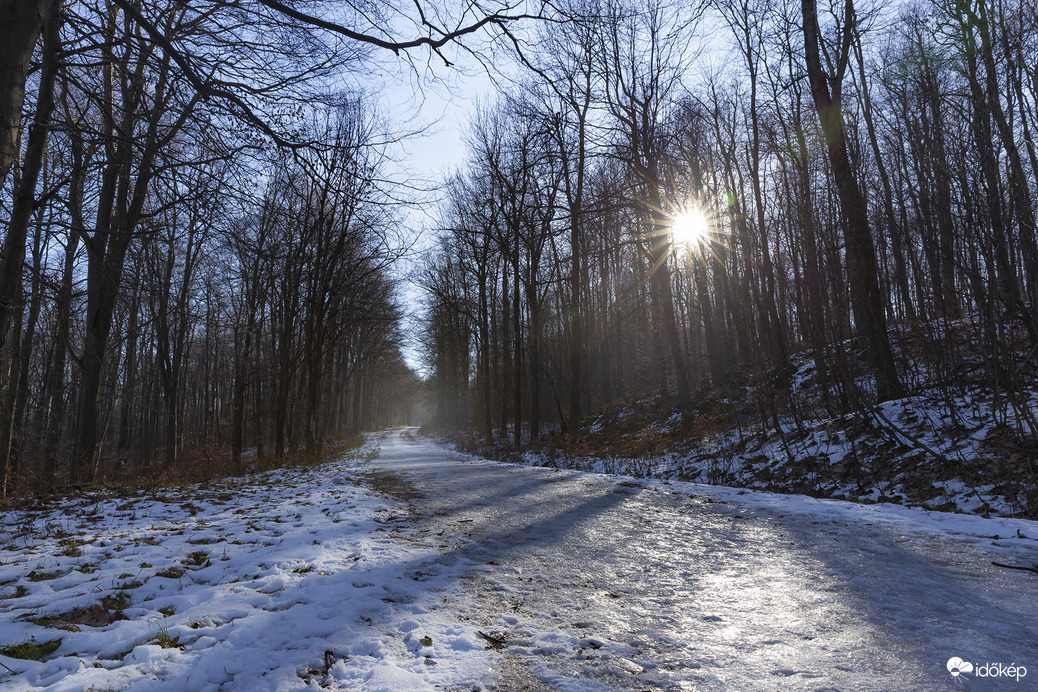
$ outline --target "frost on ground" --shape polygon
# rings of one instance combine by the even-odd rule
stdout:
[[[472,542],[465,557],[484,564],[470,580],[477,604],[466,614],[502,636],[502,653],[524,659],[540,680],[562,690],[867,690],[1029,689],[1028,683],[966,675],[953,679],[946,667],[949,658],[1030,666],[1032,683],[1038,673],[1038,622],[1035,615],[1038,573],[994,566],[992,562],[1038,568],[1038,523],[1020,519],[989,519],[887,505],[868,505],[676,482],[642,480],[470,460],[466,465],[445,459],[441,453],[392,446],[379,461],[428,488],[429,510]]]
[[[1031,689],[1038,676],[1037,574],[1022,568],[1038,567],[1038,523],[1017,519],[992,519],[654,480],[650,481],[465,459],[399,432],[379,439],[380,451],[310,469],[290,469],[214,486],[127,498],[83,497],[46,508],[6,512],[0,541],[0,645],[61,640],[37,662],[0,655],[0,686],[5,689],[330,690],[868,690]],[[1027,667],[1025,679],[977,677],[986,662]],[[953,656],[974,664],[974,671],[953,678],[946,665]],[[357,480],[396,498],[357,487]]]

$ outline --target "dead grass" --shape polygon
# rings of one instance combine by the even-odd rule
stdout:
[[[100,602],[85,608],[76,608],[66,612],[44,616],[34,615],[21,618],[39,626],[78,632],[81,625],[94,628],[107,626],[113,622],[127,619],[123,613],[123,609],[128,606],[128,600],[124,598],[107,597]]]

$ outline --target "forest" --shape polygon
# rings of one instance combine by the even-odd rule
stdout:
[[[6,0],[0,4],[0,72],[4,128],[0,147],[3,242],[0,290],[3,492],[156,475],[175,469],[183,459],[241,461],[319,451],[325,443],[354,432],[399,423],[408,415],[405,391],[418,381],[401,357],[400,307],[390,269],[402,250],[394,238],[399,218],[386,172],[386,130],[360,90],[342,82],[341,73],[365,60],[365,49],[390,51],[408,47],[300,12],[280,3]],[[416,41],[435,46],[450,36]]]
[[[645,452],[638,440],[662,428],[665,438],[707,441],[727,430],[761,429],[780,439],[781,457],[815,456],[792,442],[824,428],[883,436],[886,445],[918,457],[946,478],[971,465],[970,480],[980,482],[993,457],[1018,482],[1019,509],[1036,507],[1035,353],[1038,348],[1038,247],[1035,234],[1038,20],[1033,4],[999,0],[944,0],[895,3],[735,0],[688,3],[576,0],[566,5],[569,21],[542,24],[521,59],[525,76],[479,109],[469,127],[467,160],[449,181],[437,248],[422,274],[428,292],[426,341],[441,428],[474,430],[466,445],[504,455],[531,446],[587,454],[589,435],[606,422],[629,434],[615,446],[621,454]],[[922,410],[905,413],[926,425],[904,425],[885,414],[891,401]],[[638,425],[599,411],[625,408]],[[839,473],[862,475],[862,450],[856,465]]]
[[[137,0],[0,0],[0,688],[16,690],[552,690],[1023,689],[1038,660],[1034,581],[1038,568],[1038,4],[1029,0]]]
[[[320,450],[346,434],[410,422],[422,394],[434,428],[503,450],[550,444],[570,450],[585,448],[594,416],[625,406],[644,406],[679,439],[699,439],[723,429],[753,427],[783,436],[821,422],[852,420],[945,468],[957,460],[884,414],[886,403],[906,400],[939,412],[938,438],[972,435],[979,420],[958,415],[966,405],[983,408],[985,453],[1012,460],[1010,473],[1038,503],[1034,374],[1038,335],[1038,240],[1035,235],[1038,108],[1037,10],[1023,0],[914,0],[898,4],[760,0],[560,0],[553,2],[444,3],[2,0],[0,219],[4,228],[0,289],[0,432],[5,492],[166,472],[189,460],[229,459],[232,463]],[[420,308],[402,297],[401,278],[409,257],[407,191],[393,165],[395,131],[370,84],[386,60],[401,62],[414,78],[453,68],[460,58],[495,73],[496,94],[473,105],[466,133],[467,154],[443,183],[411,277],[423,290]],[[424,380],[401,355],[416,312]]]

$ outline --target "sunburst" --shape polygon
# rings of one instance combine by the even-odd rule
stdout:
[[[705,213],[700,208],[689,208],[675,216],[671,224],[671,233],[675,242],[691,246],[701,243],[709,232],[710,225]]]

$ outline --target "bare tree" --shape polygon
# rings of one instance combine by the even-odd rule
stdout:
[[[902,391],[887,333],[884,302],[879,283],[875,246],[869,226],[867,209],[850,161],[842,106],[843,86],[854,40],[855,12],[852,0],[845,0],[842,21],[837,30],[837,46],[826,71],[822,64],[821,51],[822,39],[814,0],[802,0],[803,26],[807,71],[812,95],[826,139],[828,157],[840,201],[847,244],[847,265],[855,320],[865,340],[870,362],[876,378],[877,395],[880,401],[898,397]]]

